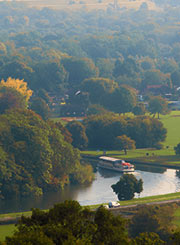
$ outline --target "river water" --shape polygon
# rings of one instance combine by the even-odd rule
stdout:
[[[109,171],[110,170],[97,169],[95,176],[95,180],[90,185],[84,186],[69,186],[65,187],[64,191],[56,193],[46,193],[43,197],[39,198],[29,198],[18,200],[8,200],[7,202],[1,201],[0,204],[0,213],[16,212],[27,211],[32,208],[36,208],[45,209],[52,207],[54,203],[62,202],[69,199],[73,200],[77,200],[82,205],[86,205],[104,203],[117,200],[117,196],[112,190],[111,185],[117,183],[122,174],[120,173]],[[136,165],[134,174],[138,179],[141,178],[143,179],[143,192],[139,195],[142,197],[163,194],[172,193],[180,191],[180,174],[178,175],[178,170],[172,169],[168,169],[160,167],[150,167],[142,165]]]

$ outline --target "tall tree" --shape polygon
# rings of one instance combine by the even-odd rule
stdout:
[[[114,145],[116,149],[120,150],[124,150],[125,155],[127,154],[127,150],[130,149],[135,149],[135,141],[125,135],[121,135],[123,136],[118,136],[116,137]]]
[[[149,102],[148,109],[149,111],[155,118],[156,112],[158,116],[158,120],[159,119],[159,115],[162,114],[164,115],[169,113],[170,111],[168,107],[168,103],[166,99],[165,99],[160,96],[152,96],[149,98]]]

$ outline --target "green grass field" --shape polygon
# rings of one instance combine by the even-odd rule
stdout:
[[[116,155],[116,157],[142,162],[155,163],[162,165],[164,164],[167,165],[180,166],[180,156],[176,156],[174,150],[174,146],[176,146],[179,142],[180,144],[180,111],[172,111],[171,114],[165,115],[161,115],[160,121],[161,120],[167,130],[167,136],[165,142],[163,142],[163,149],[159,150],[153,149],[141,149],[129,150],[126,156],[123,151],[106,151],[106,154],[111,156]],[[83,151],[82,154],[96,156],[104,154],[103,151]],[[148,152],[148,157],[147,155]]]
[[[15,230],[16,228],[14,224],[10,224],[8,225],[0,225],[0,241],[4,241],[6,236],[11,236]]]

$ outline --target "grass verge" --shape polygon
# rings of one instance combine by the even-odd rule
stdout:
[[[14,224],[10,224],[8,225],[0,225],[0,241],[4,241],[6,236],[10,236],[13,235],[13,231],[14,232],[16,228]]]

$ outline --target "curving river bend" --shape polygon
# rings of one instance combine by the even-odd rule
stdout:
[[[86,205],[104,203],[117,200],[116,194],[112,190],[111,185],[117,183],[119,179],[122,174],[114,172],[107,170],[97,169],[97,171],[95,174],[95,179],[92,184],[85,186],[69,186],[65,187],[64,191],[56,193],[46,193],[45,197],[39,198],[29,198],[18,200],[9,200],[5,202],[3,201],[0,202],[0,213],[16,212],[27,211],[34,207],[35,208],[46,209],[52,207],[54,203],[61,202],[68,199],[77,200],[82,205]],[[161,167],[152,167],[141,165],[136,165],[134,174],[138,179],[141,178],[143,179],[143,191],[140,196],[140,197],[171,193],[180,191],[180,174],[178,175],[178,171],[174,169],[168,169]]]

